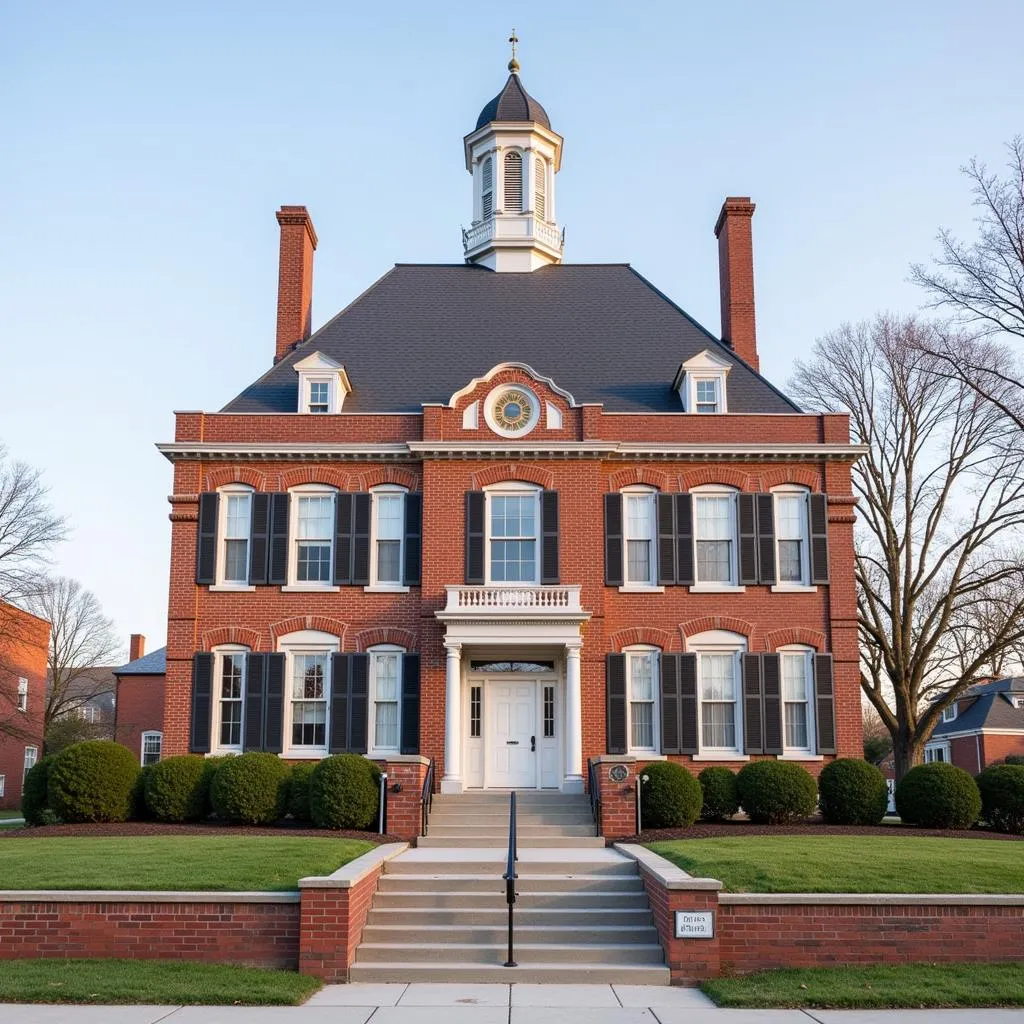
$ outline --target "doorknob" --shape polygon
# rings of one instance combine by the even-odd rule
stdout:
[[[536,737],[531,735],[531,752],[536,752]]]

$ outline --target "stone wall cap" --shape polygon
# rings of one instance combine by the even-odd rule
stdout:
[[[251,903],[280,904],[298,903],[301,895],[296,891],[269,892],[265,891],[206,891],[118,890],[0,890],[0,903],[23,902],[68,902],[72,903],[97,902],[199,904]]]
[[[642,874],[648,875],[668,890],[693,890],[716,891],[721,890],[723,886],[721,881],[710,878],[700,878],[692,876],[666,859],[643,846],[626,843],[615,843],[614,848],[620,853],[636,861]]]
[[[743,905],[854,905],[874,906],[923,905],[958,906],[1024,906],[1024,894],[874,893],[722,893],[719,898],[720,904]]]
[[[320,888],[325,889],[341,889],[353,887],[373,871],[390,859],[399,855],[409,848],[409,843],[392,843],[381,845],[344,865],[329,876],[310,876],[299,880],[300,889]]]

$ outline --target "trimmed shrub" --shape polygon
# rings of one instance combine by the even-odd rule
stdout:
[[[204,757],[195,755],[181,755],[167,758],[156,763],[147,770],[144,789],[146,806],[150,814],[158,821],[176,823],[199,821],[208,815],[208,772]]]
[[[763,824],[785,824],[798,822],[814,813],[817,800],[817,787],[814,777],[800,765],[792,762],[767,760],[748,763],[737,773],[737,787],[740,804],[753,822]]]
[[[645,829],[687,827],[693,823],[700,813],[703,799],[701,785],[691,773],[674,761],[650,762],[640,773],[648,780],[641,783],[641,826]]]
[[[1024,755],[1014,754],[1010,754],[1001,762],[1006,765],[1024,765]]]
[[[981,798],[977,784],[967,772],[946,762],[935,762],[911,768],[895,788],[896,809],[904,823],[929,828],[968,829],[976,822],[981,810]]]
[[[272,825],[284,816],[290,770],[287,764],[274,754],[262,752],[249,752],[225,760],[214,772],[210,792],[213,807],[218,817],[233,823],[252,825]]]
[[[888,808],[888,793],[886,780],[882,772],[875,766],[861,759],[842,758],[831,762],[823,768],[818,780],[820,808],[825,821],[831,824],[848,825],[875,825],[881,822]]]
[[[21,801],[21,812],[27,824],[35,826],[46,823],[42,813],[48,809],[48,779],[56,755],[47,755],[37,761],[25,776]]]
[[[311,821],[310,796],[310,785],[311,777],[316,766],[314,762],[301,762],[294,765],[291,772],[287,806],[288,812],[295,821],[307,822]]]
[[[140,770],[132,790],[131,803],[132,809],[128,820],[137,821],[153,820],[153,816],[146,803],[145,792],[148,778],[153,766],[144,766]]]
[[[342,754],[327,757],[316,764],[309,779],[309,798],[311,818],[314,824],[320,827],[338,829],[367,829],[376,822],[378,812],[380,771],[373,762],[357,754]]]
[[[700,818],[706,821],[726,821],[738,812],[739,800],[737,791],[736,776],[731,770],[722,766],[709,766],[699,773],[698,780],[702,790],[703,798]]]
[[[237,755],[220,755],[212,757],[204,757],[204,771],[201,782],[201,786],[205,810],[204,818],[216,813],[213,805],[211,791],[213,779],[220,766]]]
[[[1024,765],[1004,764],[987,767],[976,778],[982,804],[981,816],[994,830],[1012,834],[1024,834]]]
[[[141,768],[132,751],[121,745],[107,740],[93,740],[72,745],[56,755],[49,771],[47,794],[48,806],[59,818],[68,823],[119,822],[127,820],[133,811],[133,798]]]

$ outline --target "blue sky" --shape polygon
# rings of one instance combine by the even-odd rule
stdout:
[[[274,344],[277,238],[274,210],[282,203],[307,204],[320,237],[313,290],[315,328],[397,262],[459,262],[461,226],[470,220],[470,181],[462,162],[461,138],[505,80],[511,8],[481,3],[90,3],[50,1],[4,6],[0,18],[0,195],[0,326],[3,356],[0,436],[14,455],[44,469],[56,506],[70,516],[74,535],[57,553],[56,567],[94,590],[122,633],[143,632],[155,648],[165,637],[171,467],[152,446],[173,436],[173,409],[218,409],[270,365]],[[727,193],[753,196],[759,343],[762,371],[780,385],[818,334],[881,309],[912,311],[922,298],[907,280],[908,263],[928,257],[939,225],[970,233],[972,213],[959,166],[973,155],[1001,165],[1003,143],[1023,130],[1024,63],[1013,59],[1013,43],[1024,31],[1024,6],[1016,0],[962,2],[569,4],[524,0],[515,6],[523,82],[566,140],[557,204],[571,262],[629,262],[713,331],[720,327],[714,221]]]

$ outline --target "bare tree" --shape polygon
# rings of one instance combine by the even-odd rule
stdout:
[[[49,732],[54,722],[62,716],[79,710],[91,700],[111,690],[110,679],[91,671],[100,666],[108,666],[120,661],[120,647],[112,620],[104,616],[98,599],[76,580],[60,577],[50,580],[29,602],[32,611],[51,622],[51,634],[48,664],[50,679],[44,711],[44,734]]]
[[[850,414],[852,436],[869,450],[853,467],[853,484],[860,512],[856,536],[856,568],[863,690],[892,736],[897,779],[918,761],[944,707],[987,673],[988,668],[1024,640],[1024,565],[1012,546],[1024,523],[1024,468],[1020,454],[1004,442],[1016,430],[1005,412],[962,381],[951,377],[932,353],[936,328],[915,320],[881,315],[872,322],[846,326],[816,341],[810,360],[798,363],[791,390],[807,407]],[[985,630],[967,628],[981,602],[993,616]]]
[[[867,702],[862,705],[862,712],[864,743],[864,759],[878,766],[888,755],[892,749],[892,739],[891,734],[872,704]]]

